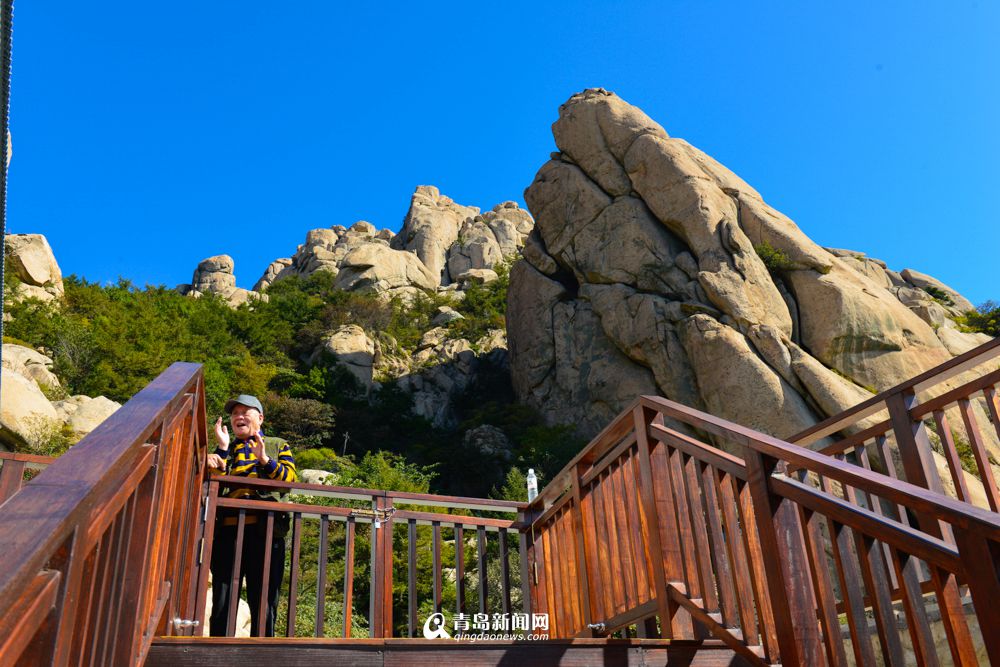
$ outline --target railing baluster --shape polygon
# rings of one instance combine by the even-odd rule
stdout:
[[[606,488],[602,477],[599,476],[591,482],[589,495],[592,499],[594,525],[596,537],[597,569],[601,583],[600,589],[601,595],[601,614],[597,619],[601,621],[607,620],[616,614],[616,602],[621,583],[616,572],[612,568],[611,544],[616,537],[611,533],[609,526],[610,519],[606,507],[605,498]]]
[[[707,536],[707,525],[699,480],[700,476],[698,472],[699,462],[691,456],[684,456],[683,477],[695,548],[694,552],[703,600],[702,605],[706,612],[715,613],[719,611],[719,600],[712,568],[709,542]]]
[[[512,611],[511,604],[511,583],[509,557],[507,530],[499,530],[499,540],[501,571],[501,594],[502,612],[508,619]]]
[[[418,607],[417,592],[417,526],[415,518],[408,520],[408,610],[409,614],[408,625],[408,637],[413,637],[416,635]]]
[[[701,466],[703,511],[707,518],[707,535],[710,547],[709,553],[718,589],[719,603],[723,624],[727,627],[738,627],[735,593],[735,586],[729,561],[725,553],[726,547],[719,511],[719,501],[716,491],[716,470],[711,465]]]
[[[974,605],[982,636],[991,664],[1000,664],[1000,633],[988,629],[1000,628],[1000,574],[997,567],[1000,562],[1000,545],[972,529],[956,528],[955,535],[960,556],[967,569],[966,580]],[[963,655],[963,659],[970,657],[975,661],[976,657]]]
[[[585,529],[585,510],[583,504],[583,495],[580,483],[581,471],[579,465],[574,471],[572,478],[573,509],[572,514],[572,541],[575,553],[574,567],[578,575],[575,579],[578,583],[578,590],[580,594],[581,630],[586,631],[586,626],[592,622],[591,583],[590,570],[592,559],[589,555],[586,542],[587,536]],[[505,582],[503,588],[507,592],[509,588],[509,567],[506,561],[507,557],[507,546],[505,533],[501,530],[501,561]],[[503,613],[509,613],[509,593],[504,593],[503,600]]]
[[[630,449],[622,464],[625,511],[628,518],[629,532],[628,536],[631,548],[636,580],[636,604],[642,604],[652,599],[650,579],[650,555],[648,547],[648,542],[643,533],[640,517],[640,510],[637,495],[640,489],[640,478],[637,468],[636,456]]]
[[[433,544],[432,548],[433,552],[432,576],[433,582],[433,606],[434,612],[441,612],[441,606],[442,585],[441,540],[441,526],[439,521],[432,522]]]
[[[262,547],[264,551],[262,555],[262,578],[260,592],[260,599],[258,607],[258,626],[255,630],[258,636],[262,637],[267,636],[267,619],[269,608],[268,600],[269,594],[271,559],[271,545],[274,534],[274,511],[268,511],[266,520],[265,537]]]
[[[615,520],[615,543],[618,548],[621,567],[621,576],[623,580],[623,606],[620,611],[633,608],[639,604],[637,585],[636,569],[638,565],[634,557],[632,540],[629,539],[630,531],[624,475],[624,457],[610,465],[610,480],[613,490],[613,509]]]
[[[287,609],[286,637],[296,637],[298,588],[302,530],[302,516],[300,512],[294,512],[292,522],[292,544],[289,574],[289,597]]]
[[[824,646],[828,663],[837,666],[847,665],[846,653],[844,649],[837,609],[836,598],[826,554],[826,546],[820,526],[823,517],[807,509],[799,506],[801,521],[805,527],[804,538],[812,576],[812,582],[818,605],[820,623],[823,631]]]
[[[487,547],[486,532],[484,526],[477,526],[477,546],[479,590],[479,613],[488,613],[487,600],[487,594],[486,551]]]
[[[763,560],[779,565],[766,577],[782,662],[812,664],[820,664],[823,658],[816,608],[811,588],[799,584],[809,580],[808,565],[805,560],[805,551],[798,514],[792,503],[771,492],[769,480],[778,462],[749,447],[744,447],[750,489],[762,551]]]
[[[938,667],[939,663],[932,633],[926,612],[923,593],[919,579],[919,564],[915,557],[896,549],[891,549],[896,577],[900,584],[900,593],[907,620],[907,626],[911,639],[911,646],[914,652],[916,664],[929,667]]]
[[[458,613],[466,613],[465,561],[464,529],[461,523],[456,523],[454,527],[455,557],[456,583],[456,605]],[[522,574],[522,589],[525,600],[529,599],[526,574]],[[521,532],[522,562],[522,570],[526,572],[524,556],[525,547],[524,534]]]
[[[320,514],[320,521],[318,552],[316,598],[314,633],[314,637],[325,637],[325,618],[326,600],[329,529],[329,517],[325,514]]]
[[[955,487],[957,499],[966,502],[971,502],[968,488],[965,480],[961,463],[954,439],[945,412],[937,409],[933,414],[938,433]]]
[[[623,565],[624,559],[621,553],[621,545],[619,539],[620,529],[616,511],[617,497],[610,465],[596,483],[601,487],[602,511],[606,524],[606,530],[608,538],[608,551],[611,587],[612,591],[612,614],[622,613],[626,608],[626,595],[625,574]]]
[[[774,623],[769,589],[761,549],[756,515],[750,493],[749,483],[734,479],[733,481],[737,495],[744,550],[750,563],[751,579],[757,611],[757,616],[761,635],[764,641],[765,659],[772,663],[777,661],[780,652],[777,637],[777,629]]]
[[[733,487],[733,480],[728,474],[715,470],[716,496],[722,499],[720,505],[722,512],[726,548],[729,558],[736,596],[739,616],[739,626],[748,645],[758,645],[760,641],[754,610],[755,595],[752,588],[753,582],[743,545],[741,530],[737,516],[738,506]]]
[[[344,638],[352,638],[352,632],[354,571],[355,561],[355,542],[356,524],[353,516],[349,516],[346,521],[345,565],[343,607],[343,627],[342,634]]]
[[[961,399],[958,403],[972,450],[986,494],[990,509],[995,512],[1000,511],[1000,496],[990,462],[976,418],[972,411],[972,406],[969,399]]]

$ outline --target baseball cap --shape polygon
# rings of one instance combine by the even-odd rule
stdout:
[[[227,414],[231,414],[236,405],[243,405],[247,407],[256,409],[263,415],[264,411],[261,403],[256,397],[249,395],[242,394],[228,401],[225,405],[225,410]]]

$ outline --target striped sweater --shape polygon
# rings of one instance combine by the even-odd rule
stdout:
[[[280,438],[264,437],[266,450],[269,460],[267,464],[262,464],[253,453],[248,440],[235,440],[227,451],[217,449],[216,453],[227,460],[226,474],[231,475],[270,479],[289,482],[297,481],[295,461],[287,442]],[[244,497],[251,494],[248,489],[230,489],[226,495],[230,497]]]

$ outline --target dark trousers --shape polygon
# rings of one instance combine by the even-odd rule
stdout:
[[[273,537],[270,545],[266,545],[266,522],[263,518],[256,523],[245,525],[240,572],[234,592],[231,588],[236,542],[237,526],[223,526],[221,521],[216,525],[212,550],[211,569],[213,579],[212,590],[213,607],[210,622],[210,636],[227,636],[227,626],[231,604],[237,604],[244,577],[251,618],[251,636],[259,636],[259,613],[264,573],[264,556],[266,547],[270,549],[270,560],[267,595],[265,636],[273,636],[278,594],[283,578],[285,551],[284,537]]]

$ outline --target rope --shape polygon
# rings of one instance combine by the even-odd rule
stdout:
[[[5,274],[6,244],[5,240],[6,234],[7,170],[9,155],[9,116],[12,34],[13,0],[3,0],[0,9],[0,252],[0,285],[4,284]],[[3,329],[4,299],[0,297],[0,343],[2,343]],[[2,362],[2,347],[0,347],[0,362]]]

